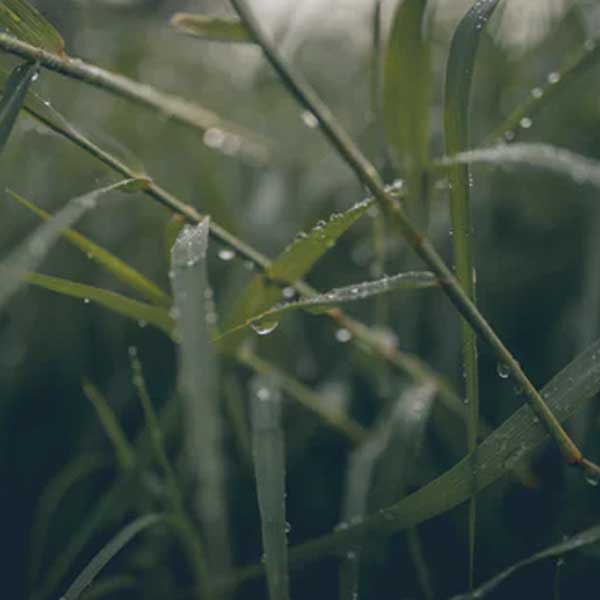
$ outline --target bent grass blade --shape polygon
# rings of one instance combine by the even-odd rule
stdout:
[[[182,13],[176,13],[171,20],[171,25],[179,32],[208,41],[212,41],[234,43],[254,43],[250,35],[239,19],[231,18],[223,18],[200,14]]]

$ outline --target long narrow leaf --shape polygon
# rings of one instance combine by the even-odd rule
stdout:
[[[93,581],[96,577],[106,566],[129,542],[143,531],[151,527],[164,520],[163,515],[147,515],[134,521],[123,529],[108,543],[99,551],[72,583],[60,600],[76,600],[81,594]]]
[[[165,306],[170,306],[171,302],[169,296],[150,280],[116,256],[79,233],[72,229],[65,229],[61,233],[67,240],[93,260],[109,273],[119,280],[128,285],[154,304]],[[42,219],[46,221],[50,219],[51,215],[16,193],[8,190],[8,195]]]
[[[201,39],[210,41],[244,43],[253,43],[253,40],[248,32],[239,19],[233,18],[223,18],[200,14],[180,13],[176,13],[171,20],[171,25],[178,31]]]

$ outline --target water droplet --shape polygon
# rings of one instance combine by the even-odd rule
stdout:
[[[528,117],[523,117],[520,121],[519,123],[521,128],[526,129],[528,129],[532,127],[533,123],[532,119]]]
[[[147,321],[141,319],[137,321],[138,326],[141,328],[145,328],[147,325]]]
[[[230,261],[234,259],[236,255],[235,251],[232,250],[228,248],[223,248],[225,249],[221,249],[218,253],[218,258],[226,262]]]
[[[91,252],[87,252],[86,255],[88,259],[93,260],[94,258],[94,254]]]
[[[278,321],[265,321],[257,323],[252,323],[251,326],[256,333],[261,336],[265,336],[270,334],[278,327],[279,323]]]
[[[600,473],[594,469],[590,467],[585,467],[584,473],[585,481],[590,485],[594,487],[598,486],[600,482]]]
[[[285,533],[288,534],[290,533],[292,528],[290,523],[288,522],[286,522],[285,525]]]
[[[39,71],[36,71],[33,75],[31,79],[31,82],[36,82],[39,78]]]
[[[538,99],[539,99],[543,96],[543,92],[542,88],[538,87],[536,87],[531,90],[531,94],[533,98]]]
[[[203,139],[205,145],[210,148],[220,148],[225,141],[226,137],[225,133],[221,130],[217,128],[208,128],[204,134]]]
[[[134,346],[130,346],[128,349],[128,354],[130,358],[136,358],[138,354],[138,351],[136,347]]]
[[[289,286],[284,288],[282,292],[283,296],[286,300],[290,300],[294,298],[296,294],[296,290],[293,286]]]
[[[344,328],[339,328],[336,332],[335,336],[337,341],[341,343],[345,343],[349,342],[352,338],[352,334],[351,333],[348,329]]]
[[[302,120],[306,126],[312,129],[316,128],[319,124],[319,120],[313,112],[306,110],[301,113]]]
[[[503,363],[498,363],[497,366],[497,373],[500,378],[504,379],[508,379],[511,373],[511,370],[509,366]]]
[[[548,74],[547,79],[548,83],[553,84],[555,84],[559,82],[561,78],[560,74],[557,72],[550,72],[552,73]]]
[[[262,401],[266,401],[270,399],[271,397],[271,393],[268,387],[259,387],[255,392],[258,399]]]
[[[91,302],[89,298],[84,298],[83,302],[86,304],[89,304]]]
[[[504,139],[509,142],[514,140],[516,136],[515,132],[511,130],[507,130],[504,134]]]

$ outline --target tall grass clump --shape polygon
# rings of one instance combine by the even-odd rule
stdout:
[[[286,12],[277,4],[235,0],[217,10],[206,1],[173,14],[166,2],[83,3],[68,10],[52,2],[0,1],[0,161],[5,184],[0,293],[0,380],[6,392],[0,415],[0,460],[7,483],[0,505],[11,518],[7,534],[7,595],[35,600],[89,598],[341,598],[388,598],[577,597],[597,584],[598,409],[592,401],[600,391],[597,254],[600,211],[594,202],[600,179],[597,138],[598,10],[589,2],[524,12],[518,35],[507,26],[522,0],[358,2],[345,12],[342,2],[307,4]]]

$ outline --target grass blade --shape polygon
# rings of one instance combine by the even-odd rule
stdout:
[[[73,582],[61,598],[61,600],[76,600],[87,587],[92,583],[95,578],[101,571],[114,557],[119,552],[134,538],[146,529],[155,525],[164,519],[162,515],[147,515],[134,521],[123,529],[108,543],[98,552]]]
[[[90,240],[73,229],[65,229],[61,233],[68,241],[97,263],[106,271],[111,274],[117,279],[128,285],[148,301],[161,306],[170,306],[171,298],[155,284],[116,256]],[[50,219],[51,215],[16,193],[8,190],[9,196],[42,219],[46,221]]]
[[[103,195],[129,184],[131,180],[126,180],[89,193],[72,200],[51,219],[42,225],[14,250],[0,265],[3,275],[0,285],[0,310],[21,287],[24,278],[27,273],[36,269],[59,238],[64,230],[69,228],[89,210],[95,208],[97,199]]]
[[[106,434],[111,443],[115,453],[119,467],[122,471],[126,471],[134,464],[135,458],[134,452],[113,410],[104,395],[91,382],[84,380],[82,386],[83,392],[91,403]]]
[[[527,566],[548,558],[559,557],[567,553],[572,552],[586,546],[600,542],[600,526],[595,526],[578,533],[562,542],[545,549],[509,567],[479,587],[471,593],[455,596],[452,600],[466,600],[485,597],[502,583],[516,572]]]
[[[208,41],[213,41],[235,43],[254,43],[250,35],[239,19],[233,18],[223,18],[200,14],[180,13],[176,13],[171,20],[171,25],[178,31]]]
[[[229,528],[225,486],[226,469],[222,445],[223,416],[220,409],[217,374],[218,367],[211,339],[212,331],[216,319],[208,277],[206,259],[209,238],[210,222],[208,217],[195,226],[186,225],[177,238],[171,253],[171,269],[177,324],[176,335],[180,342],[179,357],[178,389],[183,401],[185,436],[185,451],[195,485],[195,502],[197,513],[204,530],[207,545],[211,550],[209,558],[214,572],[221,574],[230,568]]]
[[[24,0],[1,0],[0,5],[0,27],[2,27],[21,40],[59,55],[64,55],[64,40],[58,32],[37,10]]]
[[[469,132],[470,99],[476,58],[481,35],[488,20],[497,6],[498,0],[480,0],[474,4],[461,21],[453,37],[446,69],[444,116],[444,128],[446,153],[451,156],[470,147]],[[456,275],[468,298],[475,303],[475,271],[473,254],[470,194],[471,177],[468,166],[456,165],[448,170],[450,203]],[[466,387],[466,398],[469,414],[467,433],[467,444],[470,454],[476,449],[479,418],[479,389],[476,333],[465,320],[461,318],[461,329]],[[469,582],[472,587],[474,573],[476,512],[476,501],[473,495],[469,508]],[[473,487],[478,486],[474,480]]]
[[[16,122],[18,115],[24,104],[29,89],[32,82],[37,75],[38,71],[38,65],[31,63],[16,66],[8,77],[4,86],[2,99],[0,102],[0,153],[4,149]],[[4,5],[0,3],[0,8]]]
[[[435,276],[428,272],[408,272],[392,276],[387,276],[375,281],[370,281],[334,289],[314,296],[307,297],[297,301],[278,304],[263,312],[250,318],[243,324],[224,333],[221,337],[225,337],[246,326],[251,326],[256,332],[267,331],[272,331],[279,322],[284,314],[294,310],[301,309],[314,314],[322,314],[341,304],[363,300],[393,291],[427,289],[438,285]]]
[[[423,230],[426,226],[428,216],[426,166],[428,158],[428,149],[430,118],[432,73],[429,42],[425,37],[424,19],[427,1],[423,0],[405,0],[396,8],[391,34],[385,54],[384,79],[383,112],[386,136],[396,159],[403,168],[408,185],[407,206],[408,215]]]
[[[262,531],[263,555],[267,578],[270,600],[289,600],[289,580],[288,569],[287,528],[285,510],[285,461],[284,438],[282,426],[282,404],[279,390],[268,379],[259,377],[252,381],[251,413],[253,454]]]
[[[158,307],[141,302],[111,291],[75,282],[65,279],[34,273],[28,273],[23,276],[23,280],[29,284],[86,302],[93,302],[134,321],[141,325],[149,324],[164,332],[167,336],[172,337],[174,329],[174,321],[165,308]]]

